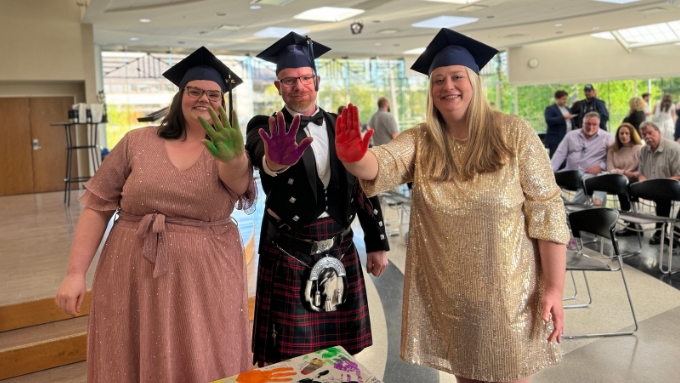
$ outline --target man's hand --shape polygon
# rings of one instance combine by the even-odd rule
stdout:
[[[337,156],[342,162],[357,162],[363,158],[367,150],[371,136],[375,133],[373,129],[368,130],[362,139],[360,128],[359,115],[356,106],[350,103],[342,112],[342,114],[337,118],[336,125],[336,135],[335,139]]]
[[[290,129],[286,133],[286,125],[283,113],[279,112],[276,117],[269,117],[269,130],[272,135],[268,135],[264,129],[260,129],[259,133],[264,143],[265,155],[267,164],[271,170],[275,171],[293,165],[299,161],[305,151],[313,141],[313,137],[307,137],[298,144],[296,138],[300,123],[300,119],[299,115],[294,117]]]
[[[597,165],[589,167],[586,171],[586,173],[591,174],[599,174],[601,171],[602,173],[602,168],[599,166]]]
[[[202,116],[197,116],[200,122],[207,134],[211,140],[203,140],[204,144],[210,151],[214,157],[223,162],[228,162],[241,155],[244,151],[244,145],[243,136],[241,132],[235,112],[232,113],[232,118],[234,122],[234,128],[231,127],[227,118],[225,110],[220,105],[219,110],[221,120],[217,115],[211,106],[207,107],[213,123],[212,127]]]
[[[564,114],[565,121],[566,120],[568,120],[573,118],[575,116],[571,114]]]
[[[367,259],[366,266],[367,272],[372,274],[378,277],[382,274],[388,265],[388,259],[385,250],[367,253]]]

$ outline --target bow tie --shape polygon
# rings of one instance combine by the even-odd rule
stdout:
[[[323,113],[318,113],[312,116],[300,116],[300,128],[303,128],[307,126],[310,122],[316,124],[314,125],[322,126],[324,118]]]

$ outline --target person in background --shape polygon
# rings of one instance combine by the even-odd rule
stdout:
[[[642,137],[647,145],[640,150],[639,181],[644,181],[648,179],[667,178],[676,180],[680,180],[680,144],[674,141],[663,138],[660,130],[658,126],[652,122],[647,121],[641,124]],[[669,217],[671,210],[671,205],[666,201],[656,201],[656,215],[662,217]],[[654,245],[660,244],[662,235],[661,230],[661,223],[656,223],[657,230],[648,243]],[[678,247],[678,238],[674,237],[675,242],[674,246]],[[667,237],[663,236],[668,244],[670,242]],[[676,218],[680,219],[680,210]]]
[[[650,94],[648,93],[643,93],[641,97],[645,103],[645,105],[644,112],[647,119],[649,119],[651,115],[650,98]]]
[[[664,94],[660,102],[657,102],[654,111],[654,116],[652,120],[659,129],[664,139],[675,141],[675,119],[676,117],[674,105],[670,94]]]
[[[369,120],[367,124],[367,129],[373,129],[374,133],[372,137],[372,143],[374,147],[388,143],[399,134],[399,129],[396,121],[390,113],[390,107],[389,100],[384,97],[380,97],[378,101],[378,110]]]
[[[638,169],[639,163],[640,151],[642,147],[642,142],[636,131],[632,125],[624,122],[617,130],[614,143],[609,148],[607,155],[607,172],[614,174],[619,174],[623,175],[627,178],[629,183],[637,182],[639,173]],[[631,205],[626,194],[618,196],[621,210],[630,211]],[[636,235],[636,232],[627,228],[616,232],[618,236]],[[629,223],[628,228],[637,228],[634,224]]]
[[[559,144],[567,133],[572,130],[572,121],[574,116],[566,106],[568,94],[565,90],[557,90],[554,95],[555,103],[547,107],[544,112],[544,115],[547,126],[547,130],[546,134],[545,143],[549,150],[549,155],[551,159]]]
[[[565,244],[569,237],[564,207],[550,168],[548,156],[536,132],[521,118],[492,110],[485,97],[479,70],[496,54],[497,50],[449,29],[442,29],[410,69],[429,76],[426,122],[403,132],[391,142],[367,151],[368,142],[360,136],[357,108],[350,105],[338,119],[336,141],[338,156],[348,170],[361,179],[361,185],[368,195],[374,195],[408,181],[413,181],[413,205],[410,240],[407,249],[402,327],[401,358],[410,363],[425,365],[454,374],[458,383],[483,382],[529,382],[531,375],[548,366],[559,363],[561,356],[558,346],[563,330],[562,298],[566,263]]]
[[[554,171],[578,170],[584,173],[584,178],[592,177],[601,173],[606,169],[606,162],[608,149],[614,143],[614,137],[610,134],[600,128],[600,124],[599,115],[595,112],[589,112],[584,117],[583,125],[582,129],[572,131],[567,134],[558,147],[557,151],[551,160],[552,167]],[[603,205],[606,193],[598,191],[593,193],[593,205]],[[586,199],[586,195],[581,187],[577,192],[572,202],[579,203],[584,203]],[[559,168],[566,159],[566,166],[562,169]]]
[[[585,115],[591,112],[598,112],[600,123],[600,129],[607,131],[607,123],[609,120],[609,113],[603,101],[597,97],[597,90],[590,84],[586,84],[584,87],[585,99],[581,105],[579,117],[579,121],[583,124]]]
[[[179,88],[160,127],[133,129],[114,147],[91,180],[85,183],[86,190],[80,200],[85,206],[76,228],[66,276],[56,296],[56,304],[64,312],[74,316],[80,309],[86,292],[85,275],[114,212],[118,213],[99,259],[92,289],[87,338],[87,373],[89,382],[209,382],[250,369],[250,338],[244,253],[239,232],[230,216],[234,208],[254,211],[256,192],[252,168],[244,147],[243,137],[234,114],[231,127],[224,109],[224,94],[243,81],[205,48],[201,47],[163,74]],[[220,110],[219,118],[212,109]]]
[[[636,97],[632,97],[629,102],[629,114],[624,118],[623,122],[628,123],[634,127],[639,137],[639,127],[642,122],[646,121],[647,117],[644,110],[647,106],[643,99]]]

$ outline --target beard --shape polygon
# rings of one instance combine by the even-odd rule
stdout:
[[[315,105],[316,100],[314,99],[310,99],[312,100],[304,101],[290,101],[285,104],[292,110],[298,113],[303,114],[313,108]]]

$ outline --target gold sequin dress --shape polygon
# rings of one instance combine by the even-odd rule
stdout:
[[[255,186],[252,181],[243,197],[228,190],[218,177],[217,161],[206,148],[193,165],[181,171],[172,164],[155,127],[133,129],[116,145],[92,179],[85,184],[87,191],[80,199],[87,207],[101,211],[121,210],[101,252],[94,279],[90,305],[87,354],[88,383],[150,382],[210,382],[251,368],[250,331],[248,317],[245,263],[240,235],[230,216],[234,208],[248,208],[254,203]]]
[[[554,179],[547,154],[537,135],[525,121],[515,116],[503,115],[503,127],[507,143],[514,147],[516,155],[498,172],[477,175],[470,181],[435,182],[428,179],[424,169],[422,146],[426,130],[421,126],[405,131],[390,143],[371,149],[378,159],[379,171],[376,180],[361,183],[367,195],[374,195],[408,181],[413,181],[413,194],[406,262],[401,342],[401,358],[410,363],[425,365],[466,378],[487,381],[511,381],[531,375],[547,366],[560,363],[561,356],[558,344],[546,341],[553,327],[542,320],[540,302],[543,286],[537,239],[565,243],[569,238],[563,203]],[[456,165],[460,164],[467,142],[449,137]]]

